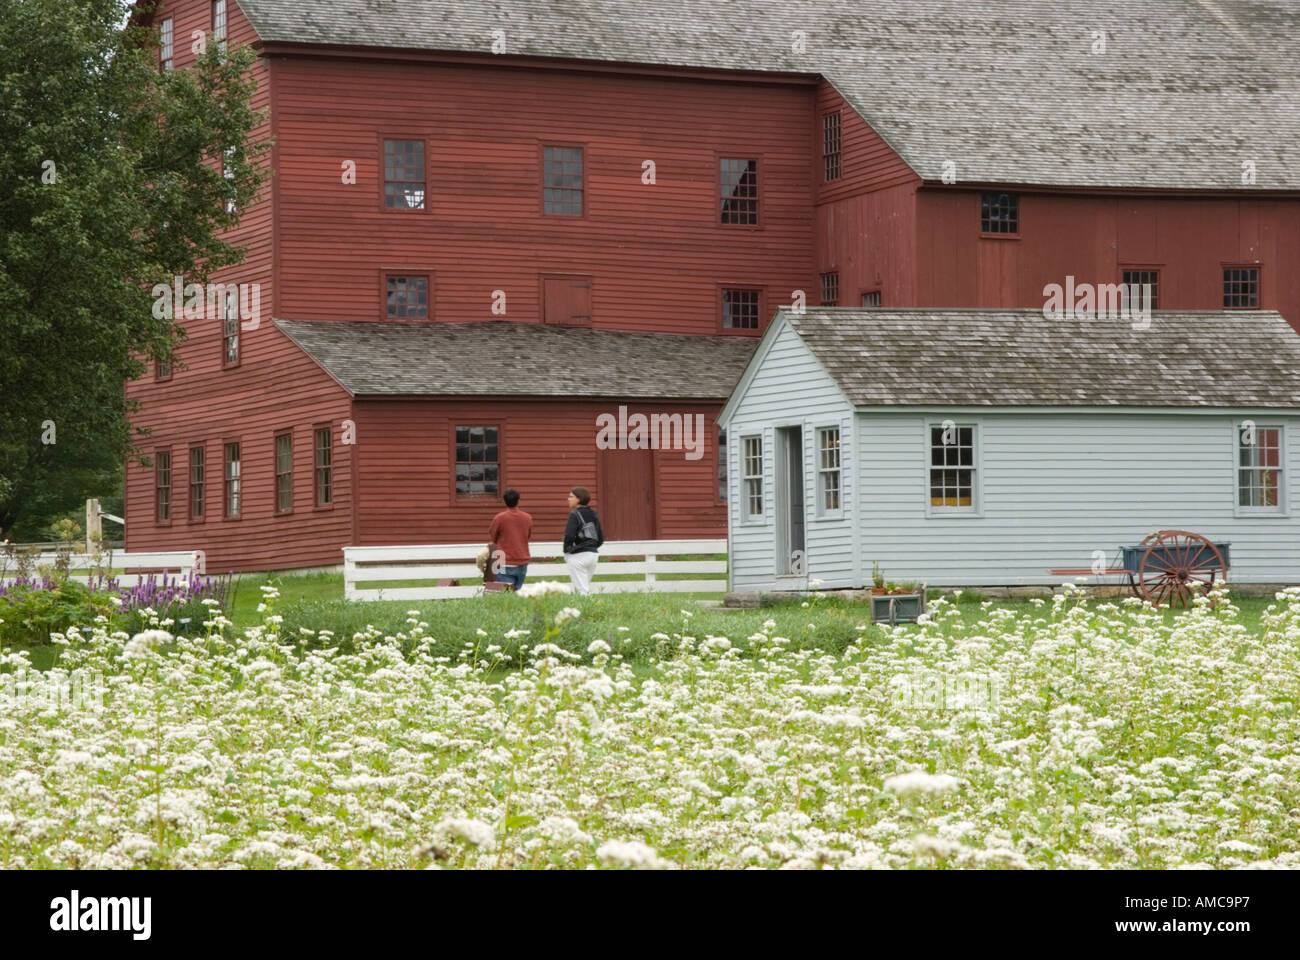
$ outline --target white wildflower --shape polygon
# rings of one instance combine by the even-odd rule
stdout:
[[[635,869],[667,869],[673,867],[670,863],[661,859],[654,850],[642,842],[636,841],[625,842],[616,840],[608,840],[597,849],[596,857],[604,866],[623,867]]]
[[[882,784],[885,790],[895,793],[901,797],[906,797],[921,793],[927,794],[947,792],[956,789],[960,783],[957,779],[947,774],[932,775],[922,771],[914,771],[890,777]]]

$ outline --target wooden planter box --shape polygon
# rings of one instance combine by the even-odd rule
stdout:
[[[926,589],[924,585],[917,592],[900,594],[874,595],[870,597],[872,622],[890,624],[914,622],[925,612],[926,602]]]

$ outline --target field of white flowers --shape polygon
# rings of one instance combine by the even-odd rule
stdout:
[[[629,624],[622,637],[659,629],[672,655],[653,665],[628,664],[613,645],[597,639],[583,655],[564,650],[563,639],[593,598],[545,597],[519,602],[547,605],[544,635],[484,638],[458,660],[431,657],[424,642],[438,627],[412,618],[401,636],[358,635],[353,653],[281,636],[270,589],[264,625],[238,637],[218,615],[198,637],[73,631],[50,674],[29,673],[24,651],[3,651],[0,729],[0,867],[471,867],[1047,868],[1300,866],[1300,589],[1293,589],[1250,629],[1226,599],[1168,622],[1140,602],[1103,603],[1059,596],[1024,608],[938,603],[926,621],[850,647],[843,655],[791,650],[769,624],[742,657],[727,637],[691,635],[689,616],[661,625]],[[527,651],[505,660],[505,640]]]

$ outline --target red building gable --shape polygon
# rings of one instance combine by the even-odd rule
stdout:
[[[447,49],[399,49],[377,34],[361,45],[293,25],[294,10],[340,7],[295,0],[245,2],[266,36],[229,0],[223,6],[231,42],[260,44],[258,106],[267,110],[273,179],[231,238],[249,249],[247,261],[216,279],[260,286],[262,314],[232,326],[219,316],[190,321],[171,379],[128,384],[152,433],[153,466],[127,465],[128,549],[202,548],[212,569],[264,569],[339,562],[346,543],[479,541],[506,485],[520,488],[541,538],[558,538],[572,484],[597,490],[596,507],[617,518],[611,538],[719,536],[727,529],[713,419],[745,360],[714,345],[719,336],[752,344],[778,306],[793,302],[913,306],[1042,306],[1047,283],[1142,280],[1156,283],[1159,308],[1221,308],[1228,269],[1240,307],[1276,308],[1300,328],[1300,202],[1295,190],[1164,189],[1116,167],[1117,188],[1060,183],[966,180],[963,167],[1004,175],[992,161],[952,145],[959,178],[948,184],[933,148],[879,132],[814,63],[782,61],[722,70],[628,53],[578,55],[553,36],[555,58],[464,50],[450,26]],[[628,405],[633,410],[703,416],[709,425],[706,450],[598,450],[595,418]],[[403,356],[369,350],[377,326],[470,324],[456,340],[407,343],[400,350],[441,350],[457,362],[415,381],[395,375]],[[171,0],[153,19],[171,21],[176,69],[187,66],[192,32],[213,29],[211,0]],[[339,351],[291,337],[273,321],[347,323],[354,338]],[[677,352],[690,372],[664,366],[658,396],[629,383]],[[508,347],[475,332],[491,322],[518,324]],[[573,350],[558,355],[538,325],[570,330]],[[485,362],[487,346],[511,352],[506,367]],[[541,372],[566,386],[562,398],[536,383]],[[719,357],[713,377],[696,365],[700,353]]]

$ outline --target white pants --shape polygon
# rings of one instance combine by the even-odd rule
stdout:
[[[571,579],[571,583],[575,592],[580,595],[588,595],[591,591],[591,583],[599,555],[595,552],[579,552],[581,553],[565,554],[564,558]]]

